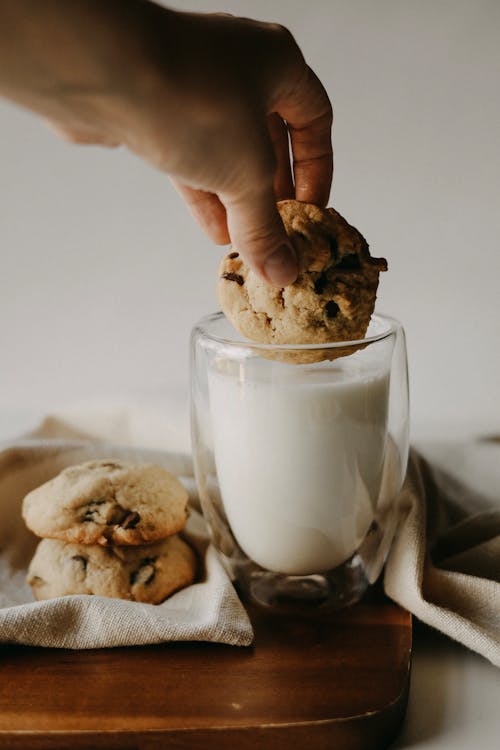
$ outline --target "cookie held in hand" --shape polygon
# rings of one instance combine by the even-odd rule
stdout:
[[[332,208],[324,209],[294,200],[286,200],[278,203],[278,209],[297,256],[299,272],[297,280],[291,285],[282,289],[270,286],[249,268],[234,247],[223,259],[219,271],[217,294],[223,312],[238,331],[252,341],[267,344],[316,344],[363,339],[374,309],[380,272],[388,269],[386,259],[372,257],[363,236]]]
[[[96,460],[69,467],[64,470],[57,476],[29,493],[23,500],[23,517],[28,528],[40,537],[54,538],[79,544],[122,545],[134,545],[149,544],[176,533],[183,528],[187,519],[188,493],[180,482],[169,472],[159,466],[130,464],[113,460]]]
[[[39,544],[29,567],[27,579],[37,600],[69,595],[83,594],[118,598],[158,605],[173,593],[193,583],[195,579],[197,563],[195,554],[189,545],[176,534],[158,543],[144,546],[103,547],[98,545],[85,545],[68,543],[53,539],[43,539]]]

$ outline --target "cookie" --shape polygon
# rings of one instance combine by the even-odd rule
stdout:
[[[195,554],[189,545],[176,534],[162,541],[148,546],[109,547],[68,543],[54,539],[44,539],[39,543],[29,567],[27,579],[35,598],[39,600],[68,595],[83,594],[118,598],[158,605],[174,592],[191,584],[195,579],[197,563]]]
[[[59,539],[80,544],[123,545],[137,545],[151,543],[176,533],[184,527],[187,517],[188,493],[179,481],[165,469],[151,465],[135,465],[113,460],[100,460],[87,462],[66,468],[57,476],[26,495],[23,502],[23,517],[27,526],[38,536]]]
[[[314,205],[293,200],[278,202],[278,209],[297,256],[299,271],[297,280],[291,285],[282,289],[270,286],[252,272],[234,247],[222,260],[217,285],[217,295],[223,312],[238,331],[252,341],[267,344],[322,344],[332,342],[363,339],[374,308],[380,272],[388,269],[386,259],[372,257],[363,236],[332,208],[323,209]]]

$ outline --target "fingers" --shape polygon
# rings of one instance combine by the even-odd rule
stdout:
[[[277,108],[281,116],[287,123],[290,135],[295,185],[295,197],[299,200],[318,204],[324,206],[328,202],[333,174],[333,155],[331,135],[333,116],[331,104],[325,90],[317,77],[310,68],[306,68],[305,74],[300,78],[293,88],[278,104]]]
[[[275,156],[276,164],[274,184],[275,200],[281,200],[291,198],[295,195],[290,163],[290,151],[288,130],[286,125],[280,116],[276,113],[273,113],[267,117],[269,134],[273,147]]]
[[[176,180],[172,180],[176,189],[185,201],[191,213],[202,228],[216,244],[228,244],[230,240],[227,224],[226,210],[220,200],[215,194],[184,185]]]
[[[229,231],[234,245],[241,253],[249,265],[270,283],[282,287],[293,283],[297,276],[297,260],[292,246],[285,232],[275,204],[276,199],[294,196],[299,200],[324,205],[328,203],[333,173],[333,156],[331,133],[333,116],[331,104],[321,83],[312,70],[306,67],[305,73],[290,92],[278,104],[276,112],[268,116],[268,130],[272,143],[276,162],[274,189],[263,187],[250,199],[231,201],[223,198],[227,211]],[[290,136],[295,184],[294,192],[290,169],[289,150],[287,128]]]
[[[277,209],[272,184],[250,195],[246,195],[240,198],[223,198],[227,211],[229,232],[234,246],[241,254],[251,268],[273,286],[284,287],[294,282],[297,277],[297,263],[295,253],[286,233]]]
[[[258,148],[260,158],[256,158],[255,164],[262,164],[259,180],[253,170],[248,169],[248,179],[252,184],[251,194],[247,189],[244,195],[236,197],[224,195],[221,199],[213,193],[188,186],[173,178],[172,183],[183,198],[193,216],[215,244],[225,244],[232,242],[253,270],[264,278],[267,282],[280,287],[293,283],[297,276],[297,264],[294,250],[286,234],[276,206],[276,200],[293,197],[294,191],[290,165],[288,133],[285,123],[276,113],[268,117],[268,130],[275,160],[265,158],[266,147]],[[274,189],[267,186],[271,178],[274,165]]]
[[[173,180],[176,189],[184,199],[194,217],[216,244],[226,244],[231,241],[245,259],[249,266],[269,283],[281,287],[293,283],[297,276],[297,265],[294,251],[285,232],[282,222],[276,207],[273,189],[265,190],[256,195],[247,195],[239,199],[225,198],[227,210],[217,196],[211,193],[189,187]]]
[[[297,200],[314,203],[324,207],[328,203],[333,175],[333,154],[330,140],[331,120],[327,114],[303,127],[294,127],[290,125],[290,134],[293,159],[293,167],[295,186],[295,196]]]

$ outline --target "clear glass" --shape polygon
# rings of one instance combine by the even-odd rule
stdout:
[[[374,315],[364,340],[323,345],[291,346],[257,345],[238,336],[221,312],[202,319],[191,333],[192,437],[196,477],[202,506],[213,543],[241,593],[255,602],[276,610],[338,608],[357,602],[381,572],[396,526],[396,503],[406,470],[408,451],[408,388],[405,340],[402,325],[389,317]]]

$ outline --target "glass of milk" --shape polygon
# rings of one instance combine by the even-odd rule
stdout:
[[[213,542],[228,571],[244,596],[273,609],[342,607],[359,600],[381,572],[396,525],[398,496],[405,475],[408,452],[408,389],[405,341],[402,326],[390,317],[374,315],[364,340],[321,345],[279,346],[254,344],[237,334],[221,312],[202,319],[192,333],[192,433],[196,476],[202,508]]]

